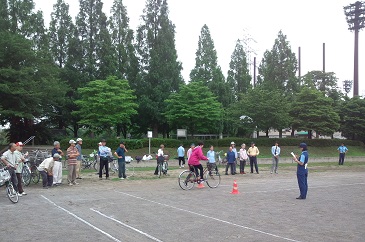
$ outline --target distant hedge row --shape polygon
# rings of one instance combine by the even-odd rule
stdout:
[[[312,140],[296,138],[284,138],[280,139],[266,138],[251,139],[243,138],[235,138],[231,137],[231,138],[203,140],[206,146],[211,145],[222,147],[228,147],[233,140],[238,147],[243,143],[250,145],[252,141],[256,143],[257,146],[269,147],[273,145],[277,140],[280,146],[297,146],[300,142],[305,142],[309,145],[307,146],[322,147],[338,146],[343,142],[348,146],[360,146],[365,145],[359,141],[346,140],[334,139],[312,139]],[[192,140],[190,139],[172,139],[152,138],[151,141],[151,147],[157,147],[161,144],[163,144],[168,148],[178,147],[181,143],[185,147],[189,147],[191,143],[196,143],[200,140],[196,139]],[[149,139],[123,139],[128,149],[137,149],[145,147],[148,147]],[[92,139],[85,138],[83,141],[83,149],[97,149],[100,139]],[[117,139],[107,139],[107,146],[115,149],[118,147],[121,140]],[[68,145],[69,139],[65,140],[61,140],[61,147],[67,147]]]

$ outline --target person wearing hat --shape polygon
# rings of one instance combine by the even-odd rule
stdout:
[[[72,139],[69,142],[70,146],[67,150],[68,164],[68,183],[70,186],[74,185],[78,185],[78,183],[76,181],[76,172],[77,158],[79,155],[79,153],[76,147],[76,141]]]
[[[43,188],[47,189],[47,188],[52,186],[53,182],[53,170],[54,162],[59,160],[62,157],[57,153],[56,153],[52,156],[54,157],[46,158],[38,167],[38,169],[42,177],[43,187]]]
[[[103,169],[105,166],[106,179],[109,179],[109,163],[110,153],[109,149],[106,145],[106,141],[107,140],[103,139],[101,141],[101,146],[99,146],[100,163],[99,168],[99,179],[102,180]]]
[[[60,148],[60,143],[59,141],[55,141],[54,143],[54,147],[51,152],[52,158],[55,154],[59,154],[60,156],[61,157],[57,160],[55,160],[53,168],[53,185],[57,186],[62,184],[62,157],[64,154],[62,150]]]
[[[114,153],[114,155],[118,157],[118,177],[122,180],[126,178],[127,178],[125,172],[125,153],[129,151],[125,148],[125,144],[121,140],[120,145]]]
[[[81,167],[82,161],[82,141],[84,141],[80,138],[77,138],[76,142],[77,142],[76,146],[75,146],[77,149],[79,153],[79,156],[77,157],[76,174],[76,179],[83,179],[80,176]]]
[[[248,156],[249,156],[250,162],[251,173],[253,173],[253,166],[255,166],[256,173],[259,174],[257,162],[257,155],[259,155],[259,149],[256,147],[254,142],[252,142],[250,147],[247,152]]]
[[[23,195],[18,192],[18,185],[17,187],[18,182],[22,182],[18,180],[15,172],[17,168],[19,163],[17,157],[15,153],[16,149],[16,144],[14,143],[10,143],[8,147],[8,150],[2,154],[1,159],[2,162],[7,166],[11,181],[14,187],[15,192],[17,192],[19,196],[21,196]]]
[[[300,196],[295,199],[306,199],[308,188],[307,182],[308,172],[307,165],[309,156],[308,155],[307,144],[302,142],[299,146],[299,147],[302,153],[301,154],[299,158],[297,157],[299,156],[294,156],[293,159],[298,165],[297,166],[297,178],[300,191]]]
[[[23,166],[25,159],[25,158],[22,152],[24,146],[22,142],[17,142],[16,145],[16,149],[14,152],[17,158],[18,162],[18,166],[15,172],[17,177],[17,179],[18,181],[22,181],[22,176]],[[22,184],[22,182],[18,182],[18,189],[19,194],[23,195],[27,195],[26,194],[23,189]]]
[[[237,162],[238,154],[237,150],[235,146],[235,142],[232,141],[230,145],[232,147],[232,151],[233,151],[235,155],[235,159],[233,167],[234,171],[235,175],[236,174],[236,170]]]

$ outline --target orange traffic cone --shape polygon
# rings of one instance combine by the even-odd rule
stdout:
[[[203,181],[200,181],[197,187],[197,188],[202,189],[200,188],[205,188],[204,183],[203,185]]]
[[[239,194],[238,187],[235,179],[233,185],[233,189],[231,193],[232,194]]]

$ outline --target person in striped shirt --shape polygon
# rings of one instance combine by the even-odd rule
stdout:
[[[78,183],[76,181],[76,172],[77,158],[79,155],[78,149],[74,146],[76,146],[76,141],[72,139],[72,140],[69,141],[70,146],[67,150],[68,164],[68,183],[70,186],[74,185],[78,185]]]

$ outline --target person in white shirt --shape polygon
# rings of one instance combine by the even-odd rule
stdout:
[[[164,146],[162,143],[160,146],[160,149],[158,149],[157,156],[157,164],[154,175],[158,175],[158,165],[159,163],[164,161],[165,157],[164,159]]]
[[[14,152],[17,157],[18,162],[18,166],[16,170],[16,174],[17,178],[18,181],[22,181],[23,163],[24,165],[25,158],[22,152],[23,147],[23,143],[21,142],[17,142],[16,145],[16,149],[18,149]],[[18,188],[19,194],[23,195],[27,195],[27,193],[25,193],[22,184],[22,182],[18,182]]]
[[[45,159],[38,167],[38,169],[42,177],[43,184],[43,188],[48,189],[48,187],[51,187],[53,183],[53,170],[54,162],[59,160],[62,157],[57,153],[55,153],[52,157]]]
[[[279,146],[278,142],[275,142],[275,143],[274,147],[273,145],[271,149],[272,157],[272,162],[271,175],[274,171],[277,175],[278,171],[277,173],[279,159],[280,151],[281,151]]]
[[[18,166],[18,160],[15,152],[16,150],[16,144],[14,143],[10,143],[9,145],[9,149],[5,152],[3,154],[1,158],[1,160],[7,167],[11,177],[11,181],[13,185],[14,189],[18,194],[18,196],[22,196],[23,195],[18,192],[18,180],[15,172]]]
[[[241,148],[239,152],[240,166],[240,174],[246,174],[244,170],[248,157],[247,152],[245,149],[246,145],[242,143]]]

